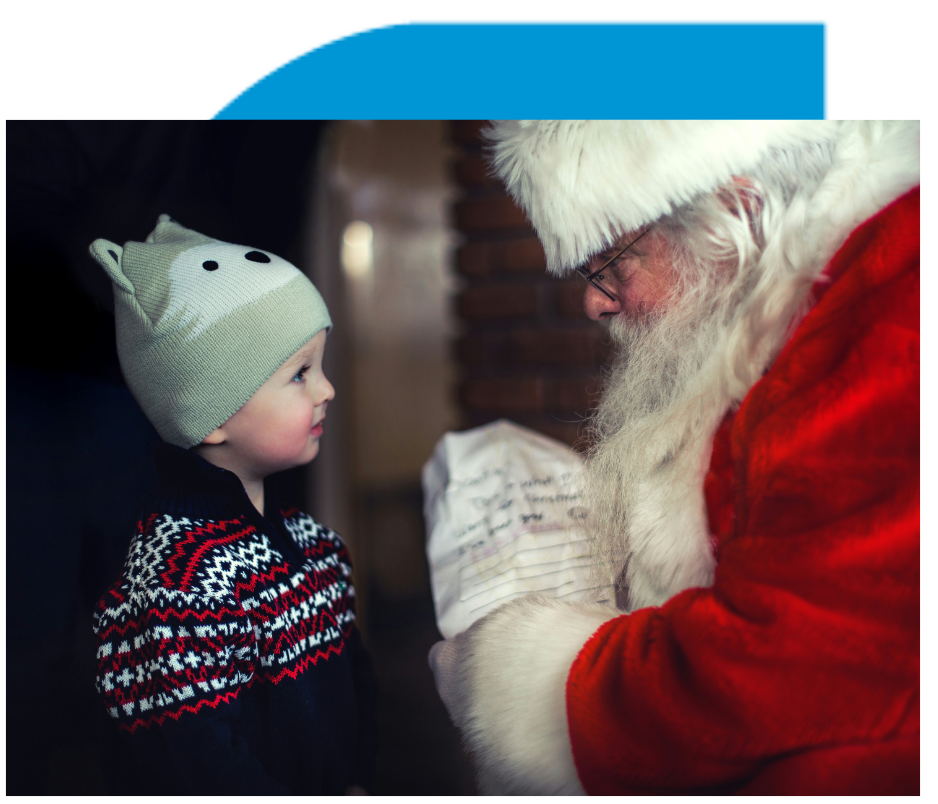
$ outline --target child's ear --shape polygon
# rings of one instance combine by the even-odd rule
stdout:
[[[226,435],[224,432],[222,426],[214,430],[205,437],[200,444],[203,445],[218,445],[224,443],[226,440]]]

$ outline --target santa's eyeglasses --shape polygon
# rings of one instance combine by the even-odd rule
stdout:
[[[590,267],[592,260],[584,265],[576,268],[577,273],[584,278],[587,282],[614,302],[618,302],[617,298],[604,282],[608,284],[609,280],[606,276],[625,252],[649,232],[650,227],[616,252],[597,269],[591,272]]]

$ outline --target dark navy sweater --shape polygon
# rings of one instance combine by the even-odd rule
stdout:
[[[160,482],[141,515],[122,576],[97,605],[94,625],[98,643],[96,686],[129,742],[143,792],[207,794],[342,794],[351,783],[372,791],[376,739],[374,723],[375,686],[371,666],[355,627],[350,559],[339,537],[301,512],[279,509],[271,483],[265,484],[266,518],[255,511],[238,477],[181,448],[160,443],[153,448]]]

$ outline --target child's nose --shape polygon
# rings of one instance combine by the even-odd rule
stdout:
[[[318,398],[316,402],[317,406],[324,405],[333,400],[335,396],[335,390],[331,383],[327,379],[323,378],[323,384],[319,390]]]

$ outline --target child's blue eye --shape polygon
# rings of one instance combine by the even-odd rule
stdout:
[[[304,379],[306,374],[309,369],[309,366],[304,366],[295,374],[293,378],[293,382],[302,382]]]

